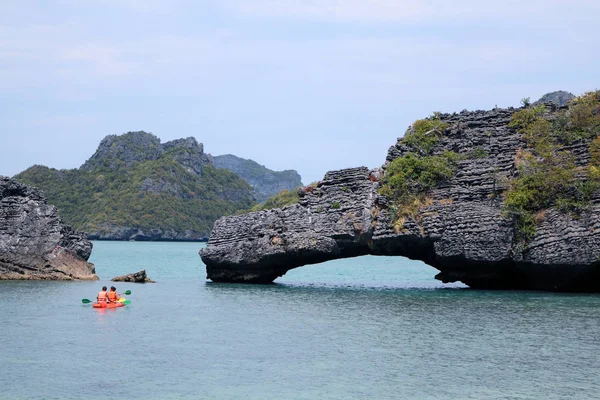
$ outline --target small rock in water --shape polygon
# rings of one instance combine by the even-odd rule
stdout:
[[[111,281],[123,282],[144,283],[155,283],[155,281],[152,281],[147,275],[145,270],[143,270],[125,275],[112,278]]]

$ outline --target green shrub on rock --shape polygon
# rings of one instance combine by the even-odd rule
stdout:
[[[583,138],[591,138],[598,135],[600,128],[600,91],[586,93],[586,94],[573,100],[567,112],[567,115],[570,123],[569,125],[569,129]]]
[[[266,202],[262,204],[258,204],[251,208],[250,211],[258,211],[277,208],[282,208],[289,205],[294,204],[299,202],[299,196],[297,190],[286,190],[284,189],[274,196],[266,200]]]
[[[391,208],[393,214],[392,218],[395,223],[407,217],[415,217],[421,207],[430,203],[427,198],[428,193],[439,184],[450,179],[454,176],[458,162],[463,158],[454,152],[447,151],[437,156],[420,156],[413,153],[409,153],[392,161],[388,166],[382,181],[383,185],[379,192],[393,200],[393,204]],[[404,224],[394,224],[400,226]]]
[[[505,213],[515,218],[520,238],[525,239],[532,237],[535,232],[535,224],[534,215],[538,212],[556,206],[559,199],[568,199],[572,191],[575,166],[569,155],[563,152],[555,157],[539,158],[531,152],[527,151],[521,154],[518,168],[519,176],[512,181],[505,195],[504,209]]]
[[[393,198],[401,197],[405,192],[424,193],[432,189],[440,182],[453,176],[459,156],[456,153],[447,151],[440,156],[434,156],[420,157],[412,153],[409,153],[392,161],[387,168],[383,183],[382,193]]]
[[[467,158],[472,159],[481,159],[489,157],[489,154],[483,147],[479,146],[481,147],[477,147],[473,150],[467,155]]]
[[[571,153],[563,147],[578,141],[591,139],[600,133],[600,92],[592,92],[573,100],[567,110],[560,110],[552,115],[546,115],[543,106],[533,107],[517,111],[513,116],[509,126],[518,128],[527,144],[529,149],[517,152],[518,176],[512,181],[505,195],[504,212],[515,219],[519,237],[525,241],[535,235],[536,223],[535,215],[547,209],[552,208],[577,215],[588,208],[593,194],[600,186],[600,137],[596,137],[590,144],[590,152],[591,160],[587,170],[576,167]]]
[[[447,128],[448,124],[435,117],[434,118],[417,120],[406,133],[403,139],[403,144],[410,148],[415,153],[422,155],[429,155]]]
[[[545,112],[545,107],[542,105],[534,107],[525,108],[514,113],[512,117],[511,121],[508,126],[513,127],[520,128],[522,132]]]

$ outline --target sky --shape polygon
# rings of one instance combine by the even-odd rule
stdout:
[[[213,155],[230,154],[254,160],[273,170],[296,169],[305,184],[321,179],[327,171],[357,166],[377,167],[384,163],[387,151],[414,121],[434,113],[520,105],[521,98],[537,99],[549,91],[566,90],[577,95],[600,88],[600,36],[596,30],[600,15],[600,1],[576,0],[513,0],[486,2],[479,0],[269,0],[54,0],[50,1],[0,0],[0,175],[12,176],[37,163],[59,169],[77,168],[91,156],[104,136],[142,130],[156,134],[162,142],[192,136],[204,144],[204,151]]]

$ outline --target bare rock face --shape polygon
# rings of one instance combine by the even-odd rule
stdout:
[[[244,282],[267,283],[284,274],[290,269],[303,265],[321,262],[333,259],[368,254],[372,218],[370,214],[375,200],[377,183],[370,180],[369,170],[364,167],[327,173],[317,187],[302,189],[300,203],[279,209],[268,210],[241,215],[221,218],[214,225],[208,247],[202,250],[202,259],[207,265],[207,273],[210,280],[222,282]]]
[[[568,105],[569,101],[573,100],[576,97],[572,93],[564,91],[556,91],[554,92],[547,93],[540,98],[540,99],[533,103],[533,105],[537,105],[549,103],[553,103],[558,106],[563,107]]]
[[[71,227],[62,223],[55,207],[47,204],[46,200],[40,191],[32,187],[20,183],[7,177],[0,176],[0,279],[9,280],[98,280],[93,264],[87,262],[92,251],[92,243],[87,240],[84,234],[73,231]]]
[[[380,170],[370,171],[365,167],[329,172],[316,188],[306,187],[298,204],[283,208],[221,218],[215,223],[207,247],[199,252],[207,268],[207,278],[219,282],[271,282],[292,268],[334,259],[368,254],[398,256],[421,260],[441,271],[436,278],[444,282],[460,281],[474,288],[527,289],[600,292],[600,197],[593,198],[591,208],[579,218],[550,210],[538,226],[534,237],[525,245],[518,238],[514,221],[502,214],[502,193],[516,171],[515,158],[519,149],[525,145],[522,135],[508,125],[516,108],[443,114],[438,117],[450,125],[434,149],[437,155],[448,149],[463,156],[453,178],[437,187],[430,193],[431,203],[420,208],[415,218],[408,218],[400,227],[392,217],[394,210],[388,198],[378,194]],[[576,156],[575,164],[583,166],[589,162],[589,142],[573,143],[569,150]],[[400,140],[388,150],[386,164],[409,151]]]
[[[112,278],[111,281],[121,282],[144,283],[155,283],[155,281],[152,281],[147,275],[145,270],[143,270],[125,275]]]

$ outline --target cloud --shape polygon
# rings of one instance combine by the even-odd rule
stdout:
[[[169,84],[166,90],[178,87],[193,91],[190,81],[212,85],[217,82],[234,81],[287,82],[326,83],[344,82],[405,85],[425,79],[457,79],[469,70],[473,79],[495,72],[508,73],[536,62],[541,66],[557,64],[555,48],[593,60],[593,51],[578,51],[599,44],[592,25],[577,24],[567,18],[567,8],[576,10],[582,16],[599,14],[585,11],[600,10],[600,2],[579,0],[568,4],[554,0],[524,2],[513,0],[492,3],[470,0],[450,2],[440,0],[418,1],[396,0],[276,0],[222,0],[229,10],[249,16],[260,16],[328,19],[350,21],[380,21],[418,23],[443,20],[458,23],[463,19],[500,18],[516,21],[526,18],[544,18],[558,9],[566,11],[557,15],[565,20],[563,24],[547,26],[538,22],[494,31],[488,35],[484,27],[472,32],[469,37],[461,37],[458,29],[433,29],[427,24],[408,30],[394,30],[372,35],[364,30],[344,31],[343,35],[328,35],[327,31],[305,35],[300,37],[251,34],[240,24],[230,31],[219,26],[201,29],[176,29],[165,31],[144,28],[131,33],[126,26],[116,26],[113,34],[106,37],[103,24],[87,24],[85,19],[65,23],[0,25],[0,89],[18,90],[53,85],[63,90],[73,84],[91,87],[146,88]],[[156,0],[100,0],[98,4],[137,10],[160,10],[164,2]],[[181,0],[170,4],[169,9],[185,10],[190,3]],[[61,0],[72,8],[77,7],[74,0]],[[515,32],[522,28],[522,37]]]
[[[83,126],[92,124],[98,122],[99,118],[97,115],[89,113],[85,113],[83,114],[74,114],[54,115],[44,118],[37,119],[32,121],[33,125],[41,127],[70,126]]]
[[[454,22],[468,20],[492,19],[499,20],[510,18],[516,20],[528,20],[552,17],[558,20],[575,11],[579,14],[594,18],[581,11],[600,12],[599,2],[588,0],[576,0],[569,2],[561,0],[507,0],[492,2],[473,0],[448,1],[444,0],[306,0],[302,1],[292,0],[221,0],[229,10],[247,15],[270,17],[310,18],[315,19],[349,21],[369,21],[400,22],[412,24],[427,21],[441,21]]]
[[[130,10],[136,12],[147,13],[166,14],[175,13],[183,0],[171,0],[167,1],[159,0],[94,0],[93,5],[95,6],[116,8]],[[82,2],[79,0],[61,0],[60,3],[70,7],[78,7],[82,6]]]
[[[12,41],[0,41],[0,59],[7,60],[2,68],[6,73],[0,77],[0,87],[13,87],[55,85],[62,87],[77,84],[87,86],[128,85],[157,86],[168,81],[171,88],[180,84],[189,87],[189,81],[213,83],[221,81],[304,82],[302,86],[312,82],[331,84],[337,82],[403,85],[425,79],[438,80],[443,69],[443,79],[458,79],[466,69],[472,70],[471,79],[496,71],[512,70],[517,59],[523,65],[533,61],[549,61],[552,54],[541,49],[531,48],[530,43],[499,39],[482,41],[476,39],[466,42],[427,36],[308,38],[304,39],[252,38],[230,32],[215,34],[145,36],[118,40],[86,37],[84,27],[77,25],[60,25],[56,26],[42,26],[1,28],[0,37],[13,37]]]

